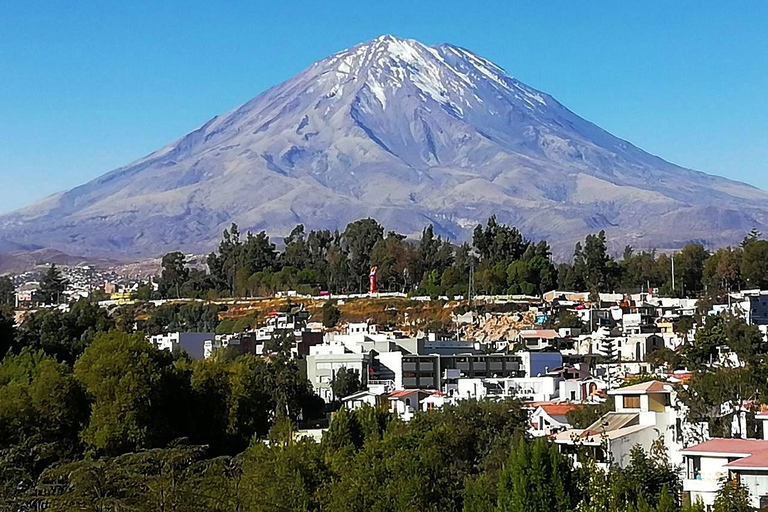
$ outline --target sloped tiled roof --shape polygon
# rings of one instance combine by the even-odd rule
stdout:
[[[392,399],[392,398],[396,399],[413,394],[418,392],[420,391],[415,389],[413,390],[402,390],[394,391],[390,393],[389,398]]]
[[[579,404],[567,403],[544,403],[539,405],[539,406],[544,412],[550,416],[565,416],[569,412],[573,410],[581,408],[583,406]]]
[[[709,455],[715,457],[741,457],[725,466],[735,470],[743,469],[768,468],[768,441],[755,439],[712,439],[703,443],[684,449],[682,453],[690,455]]]

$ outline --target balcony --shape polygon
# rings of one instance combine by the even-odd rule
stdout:
[[[683,479],[683,490],[688,492],[711,493],[716,493],[719,488],[719,481],[716,479]]]

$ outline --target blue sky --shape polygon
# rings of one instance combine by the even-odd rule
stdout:
[[[525,83],[549,93],[583,117],[653,153],[681,165],[737,179],[768,189],[768,2],[653,1],[635,2],[596,1],[399,1],[203,1],[165,2],[134,0],[127,2],[92,1],[4,0],[0,12],[0,211],[9,211],[60,190],[76,186],[154,150],[334,52],[382,34],[413,38],[428,44],[448,42],[468,48],[492,60]]]

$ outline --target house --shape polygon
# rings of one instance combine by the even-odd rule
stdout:
[[[477,400],[488,399],[499,399],[514,398],[527,402],[546,402],[558,398],[560,377],[550,376],[543,376],[539,377],[503,378],[462,378],[457,381],[456,399],[473,399]]]
[[[617,320],[614,315],[612,309],[578,308],[574,311],[585,326],[586,325],[588,333],[600,328],[611,328],[617,324]]]
[[[174,332],[151,336],[148,340],[159,349],[173,352],[180,351],[184,351],[194,359],[203,359],[207,357],[206,352],[206,345],[211,343],[216,336],[212,333],[188,332]]]
[[[526,377],[534,377],[546,375],[549,371],[563,366],[563,356],[561,352],[553,351],[540,352],[532,351],[523,351],[516,354],[520,359],[525,378]]]
[[[550,329],[533,329],[529,330],[521,330],[516,341],[524,346],[526,350],[533,351],[540,351],[549,348],[554,348],[558,347],[558,343],[561,338],[557,331]]]
[[[743,299],[740,306],[743,311],[746,322],[750,325],[768,325],[768,290],[749,290],[747,291],[742,291]]]
[[[402,349],[378,353],[372,363],[370,379],[392,381],[396,389],[430,389],[443,391],[449,393],[456,390],[456,380],[460,378],[494,378],[516,377],[522,374],[520,357],[512,354],[450,353],[417,354],[408,352]]]
[[[559,377],[559,391],[558,395],[561,400],[568,400],[572,402],[578,402],[587,401],[593,398],[601,390],[605,389],[607,386],[604,382],[592,376],[588,371],[572,366],[566,366],[554,370],[548,373],[547,376]]]
[[[532,436],[537,437],[550,436],[558,432],[568,430],[572,428],[566,417],[567,413],[584,406],[579,404],[556,402],[544,402],[531,404],[532,410],[529,421],[530,425],[529,432]]]
[[[622,361],[633,361],[637,362],[646,360],[647,355],[654,351],[665,347],[665,342],[663,337],[658,334],[649,333],[647,334],[641,334],[631,335],[617,339],[618,350]]]
[[[624,335],[637,335],[656,332],[657,328],[654,322],[654,317],[647,314],[646,308],[639,308],[637,313],[627,313],[622,315],[622,330]]]
[[[631,449],[637,445],[648,451],[654,441],[661,438],[668,451],[672,463],[679,463],[682,457],[680,453],[684,441],[683,424],[683,412],[676,408],[676,394],[673,389],[672,385],[658,381],[652,381],[608,391],[615,400],[614,411],[608,413],[585,429],[574,429],[558,433],[555,437],[555,442],[559,445],[562,452],[575,456],[580,445],[591,451],[600,465],[605,468],[612,464],[624,467],[628,464]]]
[[[309,355],[305,358],[307,377],[314,388],[316,393],[328,403],[339,397],[333,396],[332,386],[336,373],[342,368],[355,372],[360,376],[361,382],[365,383],[369,374],[369,370],[373,356],[372,352],[364,349],[361,345],[348,346],[342,343],[333,343],[309,346]]]
[[[709,507],[713,505],[716,494],[724,478],[735,479],[749,491],[753,507],[760,508],[768,506],[768,441],[752,439],[712,439],[683,450],[684,466],[683,493],[689,497],[691,502],[702,501],[705,506]]]
[[[388,406],[388,395],[382,390],[372,390],[363,390],[343,398],[341,400],[342,407],[349,409],[355,409],[363,407],[367,405],[373,407]]]
[[[445,402],[445,398],[443,394],[438,391],[413,389],[414,390],[400,390],[390,393],[388,398],[390,405],[389,410],[397,415],[404,421],[410,421],[413,417],[416,411],[426,411],[442,407]]]
[[[20,286],[15,290],[15,305],[16,309],[29,308],[37,306],[41,302],[39,292],[39,283],[35,282],[31,282]]]

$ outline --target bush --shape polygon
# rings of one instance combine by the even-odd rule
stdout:
[[[341,318],[341,313],[339,309],[333,304],[329,302],[324,305],[322,309],[322,323],[324,327],[328,328],[332,328],[336,326],[339,322]]]

